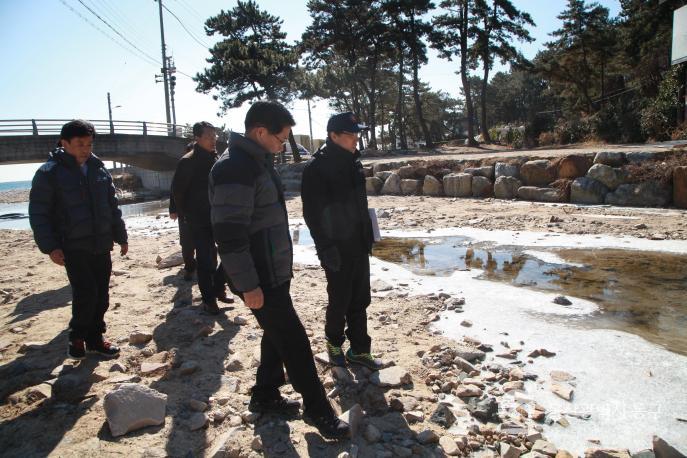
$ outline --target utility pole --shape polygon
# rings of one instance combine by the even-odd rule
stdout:
[[[314,141],[312,127],[311,109],[310,104],[310,100],[308,97],[307,102],[308,113],[309,123],[310,143],[310,151],[312,155],[315,151],[314,150]]]
[[[107,92],[108,110],[109,116],[110,134],[114,134],[114,127],[113,122],[112,111],[110,94],[111,93]]]
[[[172,121],[174,132],[174,136],[178,135],[176,134],[176,124],[175,101],[175,96],[176,76],[173,74],[176,73],[176,68],[174,64],[172,56],[168,56],[167,68],[169,75],[170,96],[172,116]]]
[[[168,72],[167,65],[166,48],[164,35],[163,12],[162,0],[153,0],[158,2],[159,6],[160,31],[161,35],[162,68],[162,73],[164,85],[165,99],[166,116],[166,120],[167,124],[171,124],[170,110],[169,87]]]

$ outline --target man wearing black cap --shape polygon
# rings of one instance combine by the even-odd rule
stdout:
[[[315,243],[318,255],[327,277],[328,305],[326,315],[325,333],[327,340],[327,349],[331,363],[340,366],[346,366],[346,361],[363,365],[373,370],[380,369],[380,362],[371,356],[371,339],[367,331],[366,307],[371,303],[369,255],[373,244],[372,222],[369,215],[364,176],[359,152],[356,147],[360,132],[367,129],[354,113],[348,112],[332,116],[327,125],[328,137],[324,146],[317,151],[304,170],[301,193],[304,217]],[[344,355],[342,348],[346,335],[351,346]]]

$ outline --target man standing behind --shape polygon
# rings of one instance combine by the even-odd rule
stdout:
[[[48,254],[54,263],[65,267],[72,290],[72,316],[70,324],[68,356],[74,359],[85,359],[86,352],[109,356],[118,356],[120,349],[103,338],[106,328],[104,317],[109,305],[109,284],[112,267],[110,253],[115,242],[120,245],[120,254],[124,256],[128,252],[127,234],[118,204],[111,176],[100,159],[91,153],[96,130],[91,123],[76,119],[62,126],[60,137],[60,146],[51,152],[48,161],[39,168],[34,177],[29,199],[29,216],[36,243],[42,253]]]
[[[347,361],[365,366],[373,370],[380,369],[380,362],[371,356],[371,339],[367,331],[366,309],[371,302],[369,255],[373,242],[372,225],[368,210],[365,182],[359,152],[356,147],[360,132],[367,129],[352,112],[332,116],[327,125],[328,138],[325,145],[316,153],[303,172],[301,193],[304,218],[313,238],[319,257],[327,278],[328,303],[325,328],[329,358],[333,365],[345,366]],[[342,348],[345,332],[351,346],[344,355]]]
[[[273,102],[256,102],[248,110],[245,121],[246,136],[232,134],[228,154],[224,153],[212,170],[210,181],[210,193],[213,227],[220,255],[232,292],[240,296],[253,313],[263,330],[260,361],[249,407],[250,411],[284,413],[298,410],[298,403],[282,397],[278,388],[285,383],[284,366],[294,389],[302,395],[304,404],[304,418],[318,429],[323,436],[330,438],[341,438],[349,435],[349,426],[337,418],[327,398],[319,378],[305,330],[293,306],[289,291],[292,274],[293,252],[282,185],[273,165],[274,155],[280,151],[295,123],[291,114],[280,104]]]
[[[173,190],[171,189],[169,207],[169,215],[172,220],[178,222],[178,225],[182,257],[184,261],[184,279],[188,281],[192,280],[194,272],[196,268],[195,253],[195,248],[193,242],[193,238],[187,223],[184,218],[178,218],[178,214],[176,204],[174,198]],[[193,148],[194,144],[189,142],[184,152],[185,154],[190,152]]]
[[[214,276],[217,266],[217,253],[213,236],[210,215],[210,205],[208,197],[208,178],[210,171],[216,160],[216,132],[214,126],[204,121],[194,124],[193,129],[194,143],[192,151],[184,155],[178,163],[172,182],[172,191],[178,217],[183,218],[191,233],[196,252],[196,265],[198,284],[203,301],[202,308],[208,313],[215,315],[219,313],[217,301]]]

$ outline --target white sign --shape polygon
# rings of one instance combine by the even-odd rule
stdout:
[[[672,52],[671,59],[671,63],[674,65],[687,61],[687,6],[684,6],[674,11],[673,20]]]

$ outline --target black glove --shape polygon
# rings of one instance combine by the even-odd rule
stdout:
[[[329,270],[333,272],[338,272],[341,267],[341,258],[338,250],[336,246],[331,246],[326,249],[322,251],[319,255],[322,267]]]

